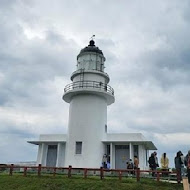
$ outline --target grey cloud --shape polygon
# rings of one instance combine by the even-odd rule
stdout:
[[[15,128],[15,126],[7,126],[7,128],[3,130],[0,130],[1,132],[1,134],[8,135],[16,135],[21,138],[30,138],[28,139],[32,138],[36,138],[37,136],[32,133],[30,133],[26,130],[20,129],[20,130]]]
[[[3,10],[1,9],[5,10],[10,9],[14,4],[18,2],[17,0],[11,0],[7,1],[5,0],[1,0],[0,3],[0,10]]]
[[[112,72],[116,71],[120,73],[120,75],[116,75],[117,78],[115,78],[116,81],[121,82],[134,83],[141,85],[146,82],[152,83],[152,85],[160,86],[166,89],[172,88],[177,85],[182,85],[186,84],[187,86],[190,81],[190,74],[189,70],[190,66],[189,62],[190,58],[188,53],[190,50],[186,50],[182,49],[180,52],[171,50],[165,50],[148,51],[135,58],[136,59],[131,62],[124,61],[126,62],[121,64],[119,69],[119,64],[114,66]]]
[[[147,130],[160,149],[165,149],[154,136],[155,133],[173,133],[182,131],[189,132],[189,99],[190,95],[189,82],[189,62],[190,58],[189,53],[190,48],[189,33],[189,1],[161,1],[157,2],[147,1],[146,4],[138,1],[119,1],[119,3],[115,1],[86,1],[82,3],[77,1],[42,1],[35,0],[31,1],[1,1],[0,36],[0,109],[12,108],[5,113],[16,112],[22,119],[13,126],[16,116],[10,119],[6,117],[1,119],[1,126],[7,126],[7,130],[2,130],[7,136],[8,142],[3,146],[11,148],[12,139],[18,140],[20,152],[27,149],[29,155],[36,155],[32,147],[25,144],[26,138],[30,138],[38,133],[49,132],[49,133],[66,131],[68,115],[68,105],[61,100],[64,86],[69,82],[70,75],[75,69],[77,55],[82,47],[87,45],[89,38],[92,34],[96,34],[96,43],[103,51],[106,58],[106,71],[111,79],[110,85],[115,88],[116,102],[108,109],[109,131],[142,132],[148,135]],[[42,39],[37,35],[28,40],[25,29],[43,36]],[[28,130],[25,125],[29,122],[29,128],[34,128]],[[4,151],[7,157],[11,156],[8,152]],[[24,154],[22,159],[29,159]],[[20,155],[16,159],[21,160]],[[50,123],[44,122],[46,119]],[[2,159],[6,160],[6,156]]]
[[[5,100],[7,102],[9,97],[11,99],[10,94],[14,98],[29,98],[32,102],[31,97],[34,97],[33,93],[41,92],[42,94],[46,94],[45,89],[38,89],[39,84],[48,80],[53,80],[55,76],[69,76],[72,65],[75,60],[75,56],[73,55],[74,47],[76,48],[75,42],[71,40],[65,40],[63,36],[53,31],[48,31],[45,39],[34,39],[28,43],[24,42],[27,41],[22,31],[19,35],[16,31],[13,35],[13,32],[7,33],[6,25],[5,25],[3,34],[0,38],[4,41],[4,45],[1,45],[0,64],[0,71],[7,77],[0,84],[2,89],[1,94],[1,104],[5,104]],[[17,40],[16,44],[11,42],[10,37]],[[22,41],[20,36],[24,39]],[[38,104],[41,102],[37,102]]]
[[[21,136],[16,134],[0,134],[0,140],[1,158],[1,163],[15,162],[26,161],[34,161],[36,160],[36,156],[35,154],[37,150],[37,146],[31,146],[31,145],[27,143],[21,143],[24,141],[26,142],[27,138]],[[24,157],[24,161],[23,159]]]

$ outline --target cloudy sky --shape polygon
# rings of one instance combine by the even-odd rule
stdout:
[[[173,165],[173,158],[178,150],[182,150],[185,154],[190,147],[190,35],[190,0],[161,0],[157,1],[147,0],[107,0],[103,1],[99,0],[53,0],[0,0],[0,153],[0,163],[22,161],[35,161],[37,154],[37,146],[29,144],[25,141],[38,139],[39,134],[66,133],[68,122],[68,113],[69,105],[62,100],[62,96],[65,85],[71,82],[70,75],[76,68],[76,57],[81,49],[87,45],[90,37],[94,34],[96,35],[96,44],[103,52],[106,58],[106,71],[111,78],[110,85],[115,89],[115,103],[108,108],[108,132],[141,132],[148,139],[153,141],[158,149],[158,157],[164,152],[168,152]]]

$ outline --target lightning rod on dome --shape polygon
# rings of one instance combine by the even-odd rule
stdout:
[[[93,36],[89,39],[94,40],[95,36],[96,35],[91,35]]]

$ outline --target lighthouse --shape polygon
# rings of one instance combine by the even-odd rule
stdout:
[[[27,141],[32,144],[38,145],[38,151],[36,165],[41,164],[42,166],[55,167],[67,167],[71,165],[76,168],[99,168],[102,163],[102,157],[106,154],[110,168],[115,169],[126,169],[126,161],[135,157],[139,158],[139,167],[142,169],[148,169],[148,162],[149,150],[155,150],[157,149],[153,142],[148,140],[140,133],[107,133],[107,106],[111,105],[115,100],[113,88],[108,85],[110,79],[108,74],[104,72],[105,66],[105,58],[103,53],[95,44],[94,40],[90,40],[89,45],[82,49],[77,57],[77,61],[76,70],[71,75],[71,83],[64,88],[63,100],[71,105],[69,107],[68,130],[67,134],[41,134],[39,140]]]
[[[72,83],[67,85],[64,90],[63,100],[70,104],[69,109],[69,115],[68,130],[65,159],[65,165],[71,165],[74,167],[100,167],[103,154],[105,153],[105,146],[102,140],[105,139],[107,131],[107,106],[112,104],[115,100],[114,95],[114,91],[112,87],[108,85],[110,79],[108,74],[104,72],[105,66],[105,58],[102,51],[96,46],[94,40],[91,40],[88,46],[82,49],[77,57],[77,62],[76,71],[72,72],[71,79]]]

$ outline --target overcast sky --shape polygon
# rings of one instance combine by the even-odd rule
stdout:
[[[67,132],[69,104],[65,103],[62,99],[63,92],[65,85],[70,83],[70,75],[76,68],[76,57],[82,48],[88,45],[89,39],[92,35],[96,35],[96,44],[103,52],[106,59],[106,71],[109,75],[111,80],[109,84],[115,89],[115,103],[108,107],[108,131],[120,133],[125,132],[140,132],[149,140],[153,141],[158,149],[158,158],[164,152],[168,153],[173,165],[173,158],[179,149],[185,154],[190,148],[190,38],[190,0],[161,0],[157,1],[147,0],[90,0],[53,0],[0,0],[0,163],[20,161],[36,161],[38,147],[27,143],[28,140],[37,140],[40,134],[63,133]]]

